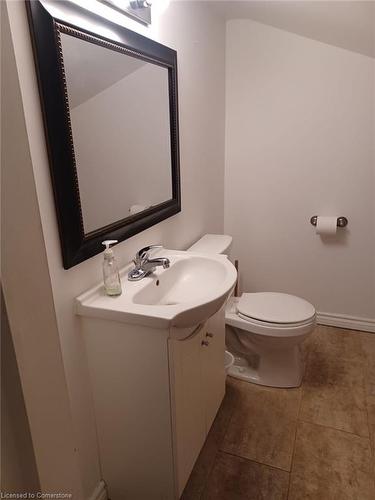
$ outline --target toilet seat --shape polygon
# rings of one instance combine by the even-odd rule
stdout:
[[[240,316],[245,319],[256,320],[266,322],[271,324],[290,325],[295,325],[303,323],[310,320],[315,317],[315,309],[310,303],[303,299],[290,294],[270,292],[259,292],[255,293],[243,293],[239,299],[237,305],[237,309]]]
[[[228,302],[225,314],[226,325],[237,327],[251,334],[274,337],[287,338],[302,336],[309,332],[314,325],[316,320],[316,315],[315,310],[311,304],[307,303],[310,307],[305,309],[299,309],[295,316],[291,316],[290,310],[288,313],[289,318],[294,317],[297,321],[279,323],[256,318],[250,316],[242,313],[239,309],[239,304],[242,298],[237,298],[231,297]],[[261,300],[268,300],[267,295],[285,295],[283,294],[275,294],[271,292],[267,292],[262,294]],[[256,313],[255,309],[244,308],[244,303],[242,303],[241,311],[247,310],[250,315],[250,310]],[[269,305],[277,298],[273,296],[268,304]],[[249,296],[255,296],[256,294],[242,294]],[[275,318],[275,315],[269,314],[270,318]],[[284,320],[288,315],[284,314]],[[246,296],[246,301],[250,298]],[[285,297],[281,297],[282,302]],[[305,311],[305,315],[302,315],[303,311]],[[279,315],[279,320],[283,316]],[[261,317],[265,318],[264,313]],[[302,299],[299,300],[306,302]],[[295,302],[298,304],[298,300]]]
[[[314,318],[309,319],[309,320],[292,323],[276,323],[263,321],[243,315],[237,311],[238,316],[246,321],[251,325],[256,325],[260,327],[277,328],[275,329],[285,330],[291,328],[302,326],[309,325],[314,321]]]

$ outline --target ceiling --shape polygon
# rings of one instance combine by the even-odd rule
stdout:
[[[325,43],[363,54],[375,58],[375,1],[305,0],[297,0],[293,1],[285,0],[260,0],[256,1],[250,0],[237,1],[223,0],[205,0],[221,16],[226,20],[235,19],[250,19]]]

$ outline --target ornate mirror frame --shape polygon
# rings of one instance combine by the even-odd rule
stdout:
[[[104,239],[115,239],[122,241],[181,211],[178,116],[177,71],[177,54],[174,50],[84,10],[71,2],[64,2],[64,7],[71,14],[70,18],[78,19],[86,16],[99,30],[95,33],[62,19],[54,18],[39,0],[26,1],[28,17],[31,33],[42,108],[50,167],[62,252],[64,269],[68,269],[104,250],[101,243]],[[164,67],[168,69],[171,156],[172,178],[172,198],[132,216],[128,216],[85,235],[84,230],[74,148],[66,83],[60,33],[65,33],[136,58]],[[114,38],[107,38],[98,33],[113,33]]]

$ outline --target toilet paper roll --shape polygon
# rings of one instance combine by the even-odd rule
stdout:
[[[332,235],[336,234],[337,228],[337,216],[317,216],[316,234],[325,235]]]

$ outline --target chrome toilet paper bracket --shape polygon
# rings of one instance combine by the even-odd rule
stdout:
[[[337,227],[343,228],[347,226],[348,224],[348,219],[346,218],[347,217],[341,216],[337,218]],[[310,223],[314,226],[316,226],[318,217],[317,215],[310,217]]]

